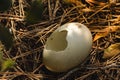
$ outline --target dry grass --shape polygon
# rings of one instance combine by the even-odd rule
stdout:
[[[25,0],[16,0],[13,7],[8,11],[4,13],[0,13],[0,20],[2,24],[3,22],[6,26],[11,28],[13,32],[15,39],[15,43],[12,49],[8,51],[5,52],[5,56],[15,60],[16,64],[13,69],[11,69],[5,72],[0,72],[0,79],[3,80],[38,80],[42,79],[47,80],[95,80],[119,80],[120,78],[120,55],[118,55],[106,60],[102,59],[102,57],[104,49],[108,47],[111,43],[115,43],[120,42],[120,31],[115,31],[117,32],[110,33],[105,37],[98,40],[93,43],[93,46],[90,54],[85,62],[81,65],[72,70],[69,71],[65,73],[53,73],[45,69],[44,65],[42,63],[42,55],[43,47],[45,43],[47,37],[58,27],[63,24],[67,22],[74,22],[76,21],[85,24],[91,31],[94,38],[94,35],[102,29],[106,27],[110,27],[115,26],[120,27],[120,4],[119,0],[113,0],[116,2],[111,2],[112,0],[108,0],[105,4],[105,5],[100,6],[88,5],[87,2],[83,4],[84,0],[80,0],[77,4],[74,3],[70,5],[66,5],[62,0],[43,0],[44,7],[43,18],[39,23],[31,25],[26,25],[26,23],[24,20],[25,15],[24,8],[28,6],[27,1]]]

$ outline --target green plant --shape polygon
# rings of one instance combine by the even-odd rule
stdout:
[[[5,11],[11,8],[12,4],[12,0],[0,0],[0,11]]]
[[[30,6],[28,10],[26,10],[26,16],[25,20],[26,20],[28,24],[33,24],[38,22],[42,19],[41,18],[44,8],[43,7],[42,0],[33,0],[30,4]]]

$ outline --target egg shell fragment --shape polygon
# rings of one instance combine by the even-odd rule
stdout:
[[[92,45],[92,37],[91,33],[88,28],[84,25],[80,23],[76,22],[71,22],[73,23],[67,23],[56,29],[50,36],[47,40],[45,46],[44,45],[43,56],[43,62],[46,68],[51,71],[56,72],[65,72],[73,68],[83,62],[83,61],[90,53],[90,52]]]

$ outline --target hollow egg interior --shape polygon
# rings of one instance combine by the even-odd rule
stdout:
[[[55,32],[48,38],[46,44],[47,42],[46,49],[49,50],[57,51],[61,51],[65,50],[68,44],[66,39],[67,35],[67,30],[63,30],[61,31],[57,31]]]

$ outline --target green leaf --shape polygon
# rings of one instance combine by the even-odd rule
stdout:
[[[4,62],[3,61],[3,54],[4,46],[0,40],[0,63]]]
[[[3,60],[3,53],[0,49],[0,64]]]
[[[16,62],[11,59],[6,59],[8,60],[3,61],[1,67],[1,71],[4,71],[8,69],[12,68],[15,63]]]
[[[8,28],[7,28],[1,24],[0,25],[0,40],[5,47],[6,49],[7,50],[11,48],[13,44],[13,37]]]
[[[33,24],[39,22],[41,19],[44,8],[43,7],[42,0],[34,0],[30,3],[30,7],[29,10],[26,11],[26,16],[25,20],[26,20],[28,24]]]

